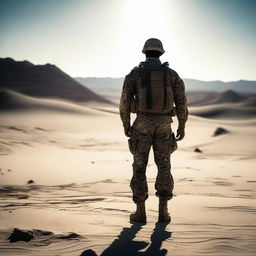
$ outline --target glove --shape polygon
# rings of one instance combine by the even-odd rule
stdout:
[[[127,137],[131,137],[131,129],[130,125],[126,125],[128,126],[124,126],[124,132]]]
[[[185,136],[185,127],[178,127],[177,131],[176,140],[178,141],[182,140]]]

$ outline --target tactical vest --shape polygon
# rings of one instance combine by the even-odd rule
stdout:
[[[168,63],[159,64],[153,63],[142,62],[139,67],[141,68],[141,84],[139,84],[139,94],[138,111],[148,113],[171,113],[173,108],[173,94],[172,85],[168,84],[167,77],[168,67]]]

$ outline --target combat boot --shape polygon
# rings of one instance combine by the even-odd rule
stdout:
[[[146,223],[146,215],[145,206],[145,202],[141,202],[136,204],[137,208],[135,213],[130,215],[130,220],[131,222],[135,222]]]
[[[159,202],[159,214],[158,221],[161,222],[168,222],[168,224],[171,220],[171,218],[168,212],[168,208],[167,206],[168,200],[164,199],[161,199],[160,197]]]

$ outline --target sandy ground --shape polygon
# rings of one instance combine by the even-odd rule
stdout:
[[[147,172],[150,194],[147,204],[148,223],[143,226],[129,223],[129,215],[135,207],[131,199],[131,192],[129,182],[132,175],[132,156],[128,150],[126,137],[124,136],[119,116],[113,113],[85,107],[76,111],[74,106],[74,111],[42,110],[5,111],[0,113],[0,185],[0,255],[112,255],[151,255],[155,256],[166,255],[178,256],[185,255],[255,255],[256,249],[256,179],[255,166],[256,162],[255,131],[256,119],[250,117],[238,120],[230,119],[207,119],[191,115],[188,122],[185,140],[179,143],[179,149],[172,156],[172,171],[175,181],[174,199],[168,203],[173,221],[167,225],[157,223],[157,209],[158,201],[154,194],[154,184],[156,169],[151,151]],[[7,240],[14,228],[29,230],[36,235],[30,242],[22,241],[11,243]],[[212,136],[217,127],[224,127],[230,133],[214,137]],[[50,231],[50,234],[35,233],[34,229]],[[74,237],[59,238],[76,232]],[[196,147],[201,149],[202,153],[193,152]],[[33,184],[27,184],[27,180],[34,180]],[[73,108],[71,103],[66,108]],[[176,122],[173,126],[175,131]]]

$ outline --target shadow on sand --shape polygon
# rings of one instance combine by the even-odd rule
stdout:
[[[119,255],[126,256],[163,256],[167,255],[167,249],[161,249],[162,243],[166,240],[171,237],[171,232],[165,231],[165,229],[168,224],[166,223],[161,223],[157,222],[155,226],[154,230],[151,236],[151,244],[143,241],[132,241],[136,236],[137,232],[141,230],[143,225],[137,224],[133,224],[128,228],[123,228],[119,236],[109,246],[109,247],[104,250],[99,256],[121,256]],[[89,249],[83,252],[80,256],[98,256],[94,251]],[[140,252],[140,250],[147,248],[145,251]]]

